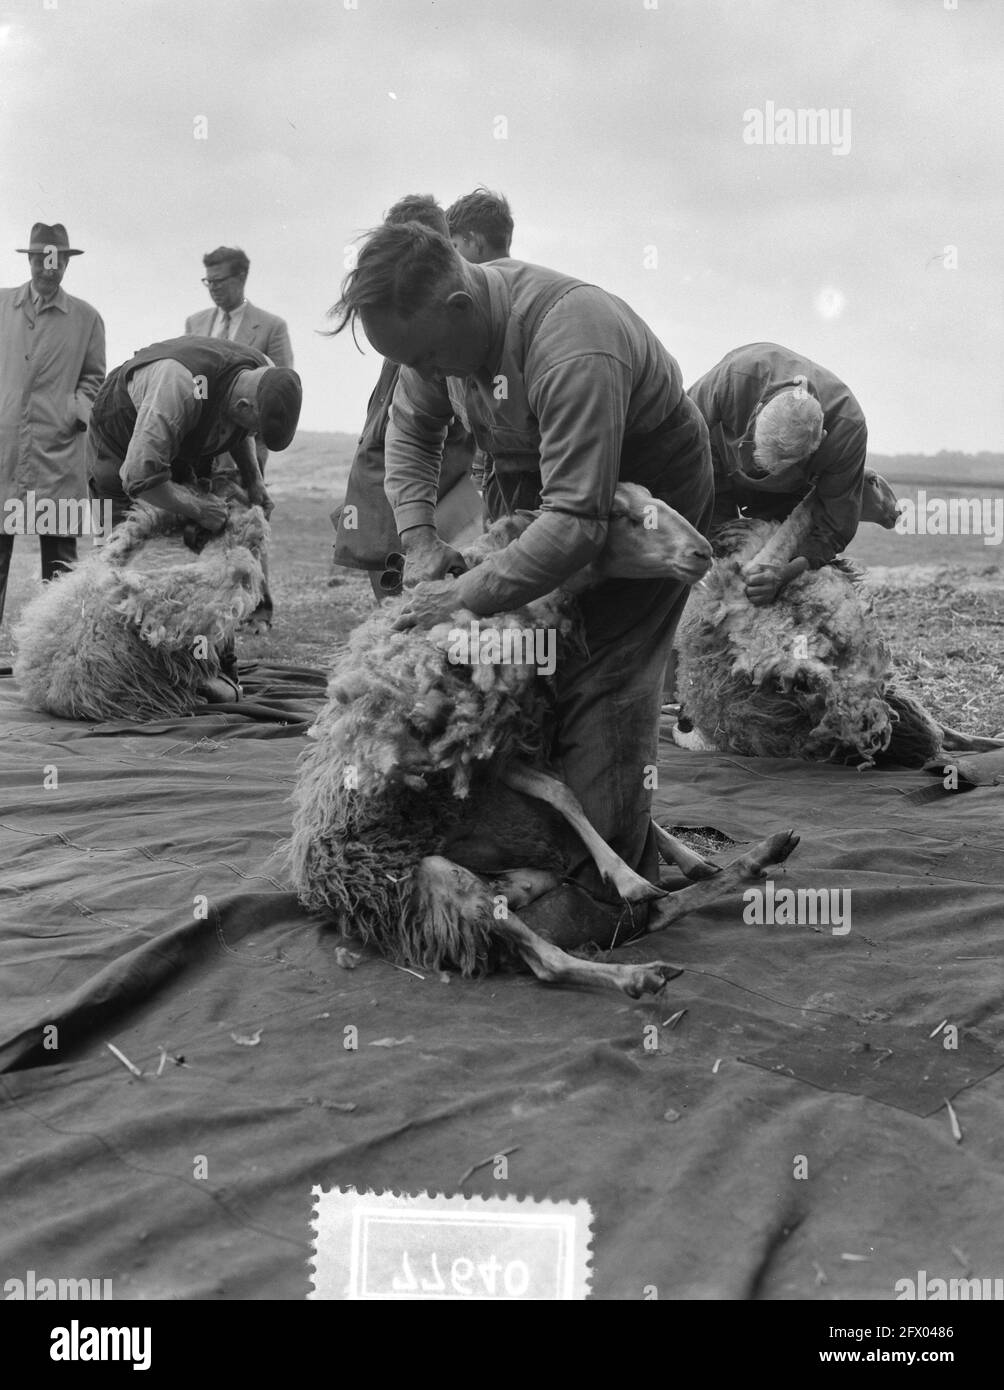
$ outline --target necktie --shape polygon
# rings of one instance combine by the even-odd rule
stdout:
[[[222,330],[222,338],[226,340],[230,340],[230,332],[231,316],[229,312],[225,311],[223,315]]]

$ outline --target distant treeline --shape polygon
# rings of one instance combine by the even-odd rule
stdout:
[[[987,485],[1004,489],[1004,454],[986,451],[970,454],[945,450],[929,455],[899,454],[890,456],[868,453],[868,465],[892,481],[940,484],[962,488],[976,488]]]

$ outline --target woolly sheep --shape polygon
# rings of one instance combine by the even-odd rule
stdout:
[[[468,975],[492,966],[501,952],[514,952],[545,980],[612,986],[633,995],[660,989],[678,970],[663,963],[633,966],[575,960],[531,932],[514,912],[538,892],[556,884],[573,856],[581,858],[581,842],[570,840],[565,818],[573,824],[602,871],[629,904],[662,895],[615,856],[589,825],[566,787],[526,763],[541,760],[543,685],[533,665],[471,665],[448,660],[452,629],[465,630],[475,616],[461,609],[437,629],[394,631],[400,601],[389,601],[360,627],[336,657],[325,706],[312,731],[314,742],[303,757],[293,798],[293,834],[284,855],[300,901],[401,965],[429,969],[452,965]],[[619,489],[605,550],[589,574],[577,576],[573,589],[621,571],[698,576],[710,563],[710,547],[683,519],[634,484]],[[720,873],[661,833],[659,848],[700,881],[656,905],[651,930],[696,905],[731,891],[744,877],[786,857],[798,841],[790,833],[772,837]],[[512,613],[477,619],[482,631],[550,627],[566,645],[577,640],[574,596],[567,587]],[[498,523],[464,555],[469,564],[512,540],[533,518],[525,512]],[[644,507],[658,508],[658,526],[642,529]]]
[[[682,708],[695,731],[674,733],[677,742],[691,748],[715,749],[746,755],[847,761],[870,767],[879,759],[918,767],[944,747],[987,746],[939,726],[917,701],[895,687],[890,653],[873,618],[870,601],[860,585],[860,571],[843,559],[793,578],[772,605],[755,608],[744,595],[745,576],[755,565],[787,561],[798,555],[811,521],[811,495],[782,523],[742,519],[724,524],[714,535],[716,563],[702,585],[692,592],[677,633],[678,689]],[[868,471],[861,517],[889,528],[896,524],[896,497],[883,477]]]
[[[230,638],[261,600],[263,577],[261,561],[269,530],[262,508],[231,503],[226,526],[197,553],[184,544],[182,520],[139,502],[103,546],[93,549],[67,573],[45,587],[25,607],[13,634],[16,651],[14,673],[26,704],[64,718],[96,720],[154,720],[189,715],[200,701],[199,687],[220,671],[215,648]]]

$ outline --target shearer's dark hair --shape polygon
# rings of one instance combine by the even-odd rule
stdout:
[[[445,214],[433,195],[407,195],[398,201],[385,213],[384,222],[394,225],[399,225],[411,221],[416,221],[448,238],[450,234]]]
[[[250,262],[245,252],[239,248],[221,246],[203,256],[203,264],[206,268],[223,264],[230,264],[233,268],[233,273],[246,275],[250,267]]]
[[[368,234],[355,266],[344,278],[339,299],[329,312],[329,316],[338,320],[333,335],[352,324],[363,309],[377,307],[408,318],[427,304],[444,281],[459,279],[460,258],[447,237],[413,220],[402,224],[385,223]]]
[[[456,200],[446,211],[446,218],[451,234],[463,234],[480,233],[492,249],[498,250],[501,255],[508,256],[514,225],[510,207],[507,200],[503,195],[479,186],[475,191]]]

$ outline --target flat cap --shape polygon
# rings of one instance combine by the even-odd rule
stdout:
[[[290,368],[269,368],[264,373],[259,384],[256,398],[259,417],[259,436],[264,444],[270,451],[277,452],[286,449],[294,437],[297,429],[302,402],[302,385],[299,375]]]

